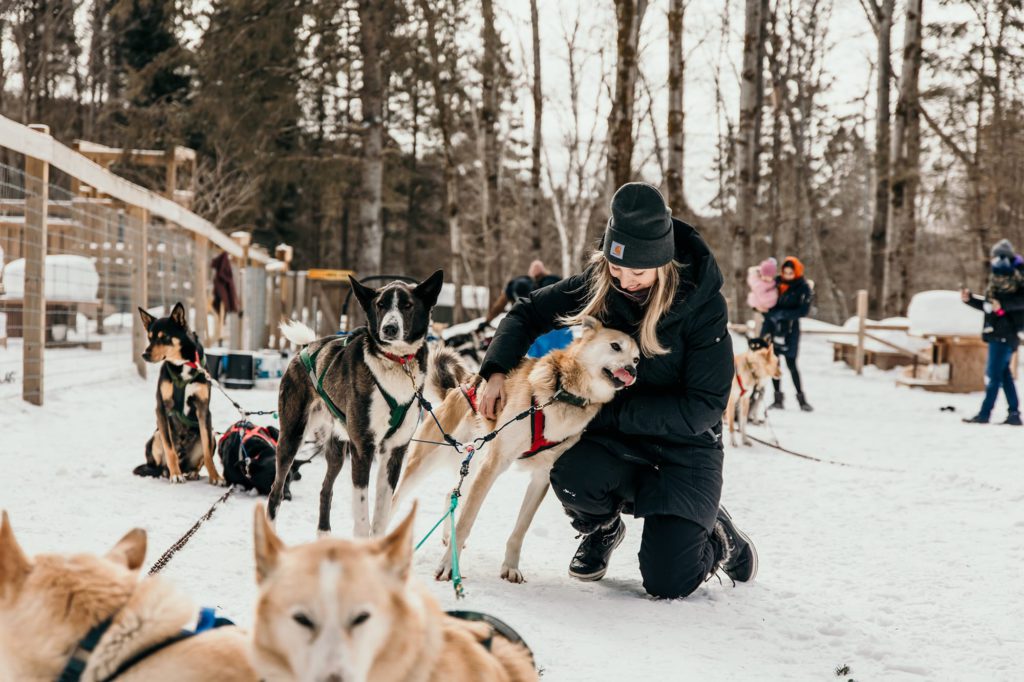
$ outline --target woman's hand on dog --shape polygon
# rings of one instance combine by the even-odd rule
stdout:
[[[479,395],[479,408],[481,413],[485,418],[492,419],[496,419],[498,414],[505,403],[506,398],[504,385],[506,377],[504,373],[494,373],[488,379]]]

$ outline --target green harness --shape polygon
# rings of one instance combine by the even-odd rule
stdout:
[[[186,404],[185,392],[187,387],[199,379],[202,374],[198,369],[200,363],[205,365],[205,358],[197,353],[197,363],[191,363],[197,366],[190,379],[183,378],[181,374],[168,370],[173,386],[172,400],[174,405],[171,416],[183,426],[189,428],[198,428],[199,424],[198,420],[185,414]]]
[[[316,373],[316,356],[327,346],[322,346],[311,354],[304,347],[299,354],[300,359],[308,374],[317,393],[325,403],[331,413],[342,425],[347,427],[347,420],[344,414],[333,401],[323,387],[323,376]],[[384,440],[390,438],[402,424],[415,399],[415,394],[407,403],[400,403],[385,390],[375,375],[371,372],[375,385],[390,409],[389,429],[385,435]],[[347,346],[352,335],[351,334],[343,338],[342,348]]]

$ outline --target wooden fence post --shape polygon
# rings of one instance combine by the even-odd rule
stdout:
[[[207,238],[195,232],[194,237],[194,266],[193,288],[195,319],[195,326],[201,342],[207,346],[212,346],[208,324],[208,297],[207,293],[209,264],[209,250]]]
[[[133,241],[132,258],[132,308],[131,312],[133,321],[132,355],[140,377],[145,379],[147,375],[146,362],[141,357],[147,345],[147,334],[136,308],[146,308],[148,303],[148,211],[143,207],[127,206],[126,214],[139,223],[137,232]]]
[[[858,375],[862,375],[864,366],[865,355],[866,318],[868,310],[868,292],[865,290],[858,290],[856,302],[857,314],[857,346],[855,360],[855,370]]]
[[[25,172],[26,215],[23,235],[25,264],[23,306],[23,400],[41,406],[44,398],[44,354],[46,334],[45,267],[47,245],[48,182],[49,166],[45,161],[26,156]],[[31,125],[32,129],[48,135],[50,127],[43,125]]]

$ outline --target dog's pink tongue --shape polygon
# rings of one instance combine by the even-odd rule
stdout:
[[[627,386],[629,386],[635,382],[635,376],[625,369],[621,368],[614,371],[613,375],[621,381]]]

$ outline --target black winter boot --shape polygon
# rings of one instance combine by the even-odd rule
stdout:
[[[719,567],[734,580],[740,582],[747,582],[753,580],[756,575],[758,566],[758,558],[756,549],[748,536],[737,528],[725,508],[720,506],[713,532],[723,548],[723,555]]]
[[[969,424],[988,424],[990,419],[981,415],[976,415],[970,418],[964,418],[962,421]]]
[[[798,392],[797,399],[801,410],[805,412],[812,412],[813,408],[806,400],[804,394]]]
[[[784,409],[784,394],[780,392],[776,392],[774,395],[774,402],[770,405],[769,405],[768,409]]]
[[[569,571],[569,576],[585,581],[596,581],[601,579],[606,573],[611,554],[623,541],[625,534],[625,526],[619,516],[611,524],[585,536],[570,564]]]
[[[1009,413],[1006,420],[1003,423],[1004,425],[1021,426],[1022,422],[1020,412],[1013,411]]]

